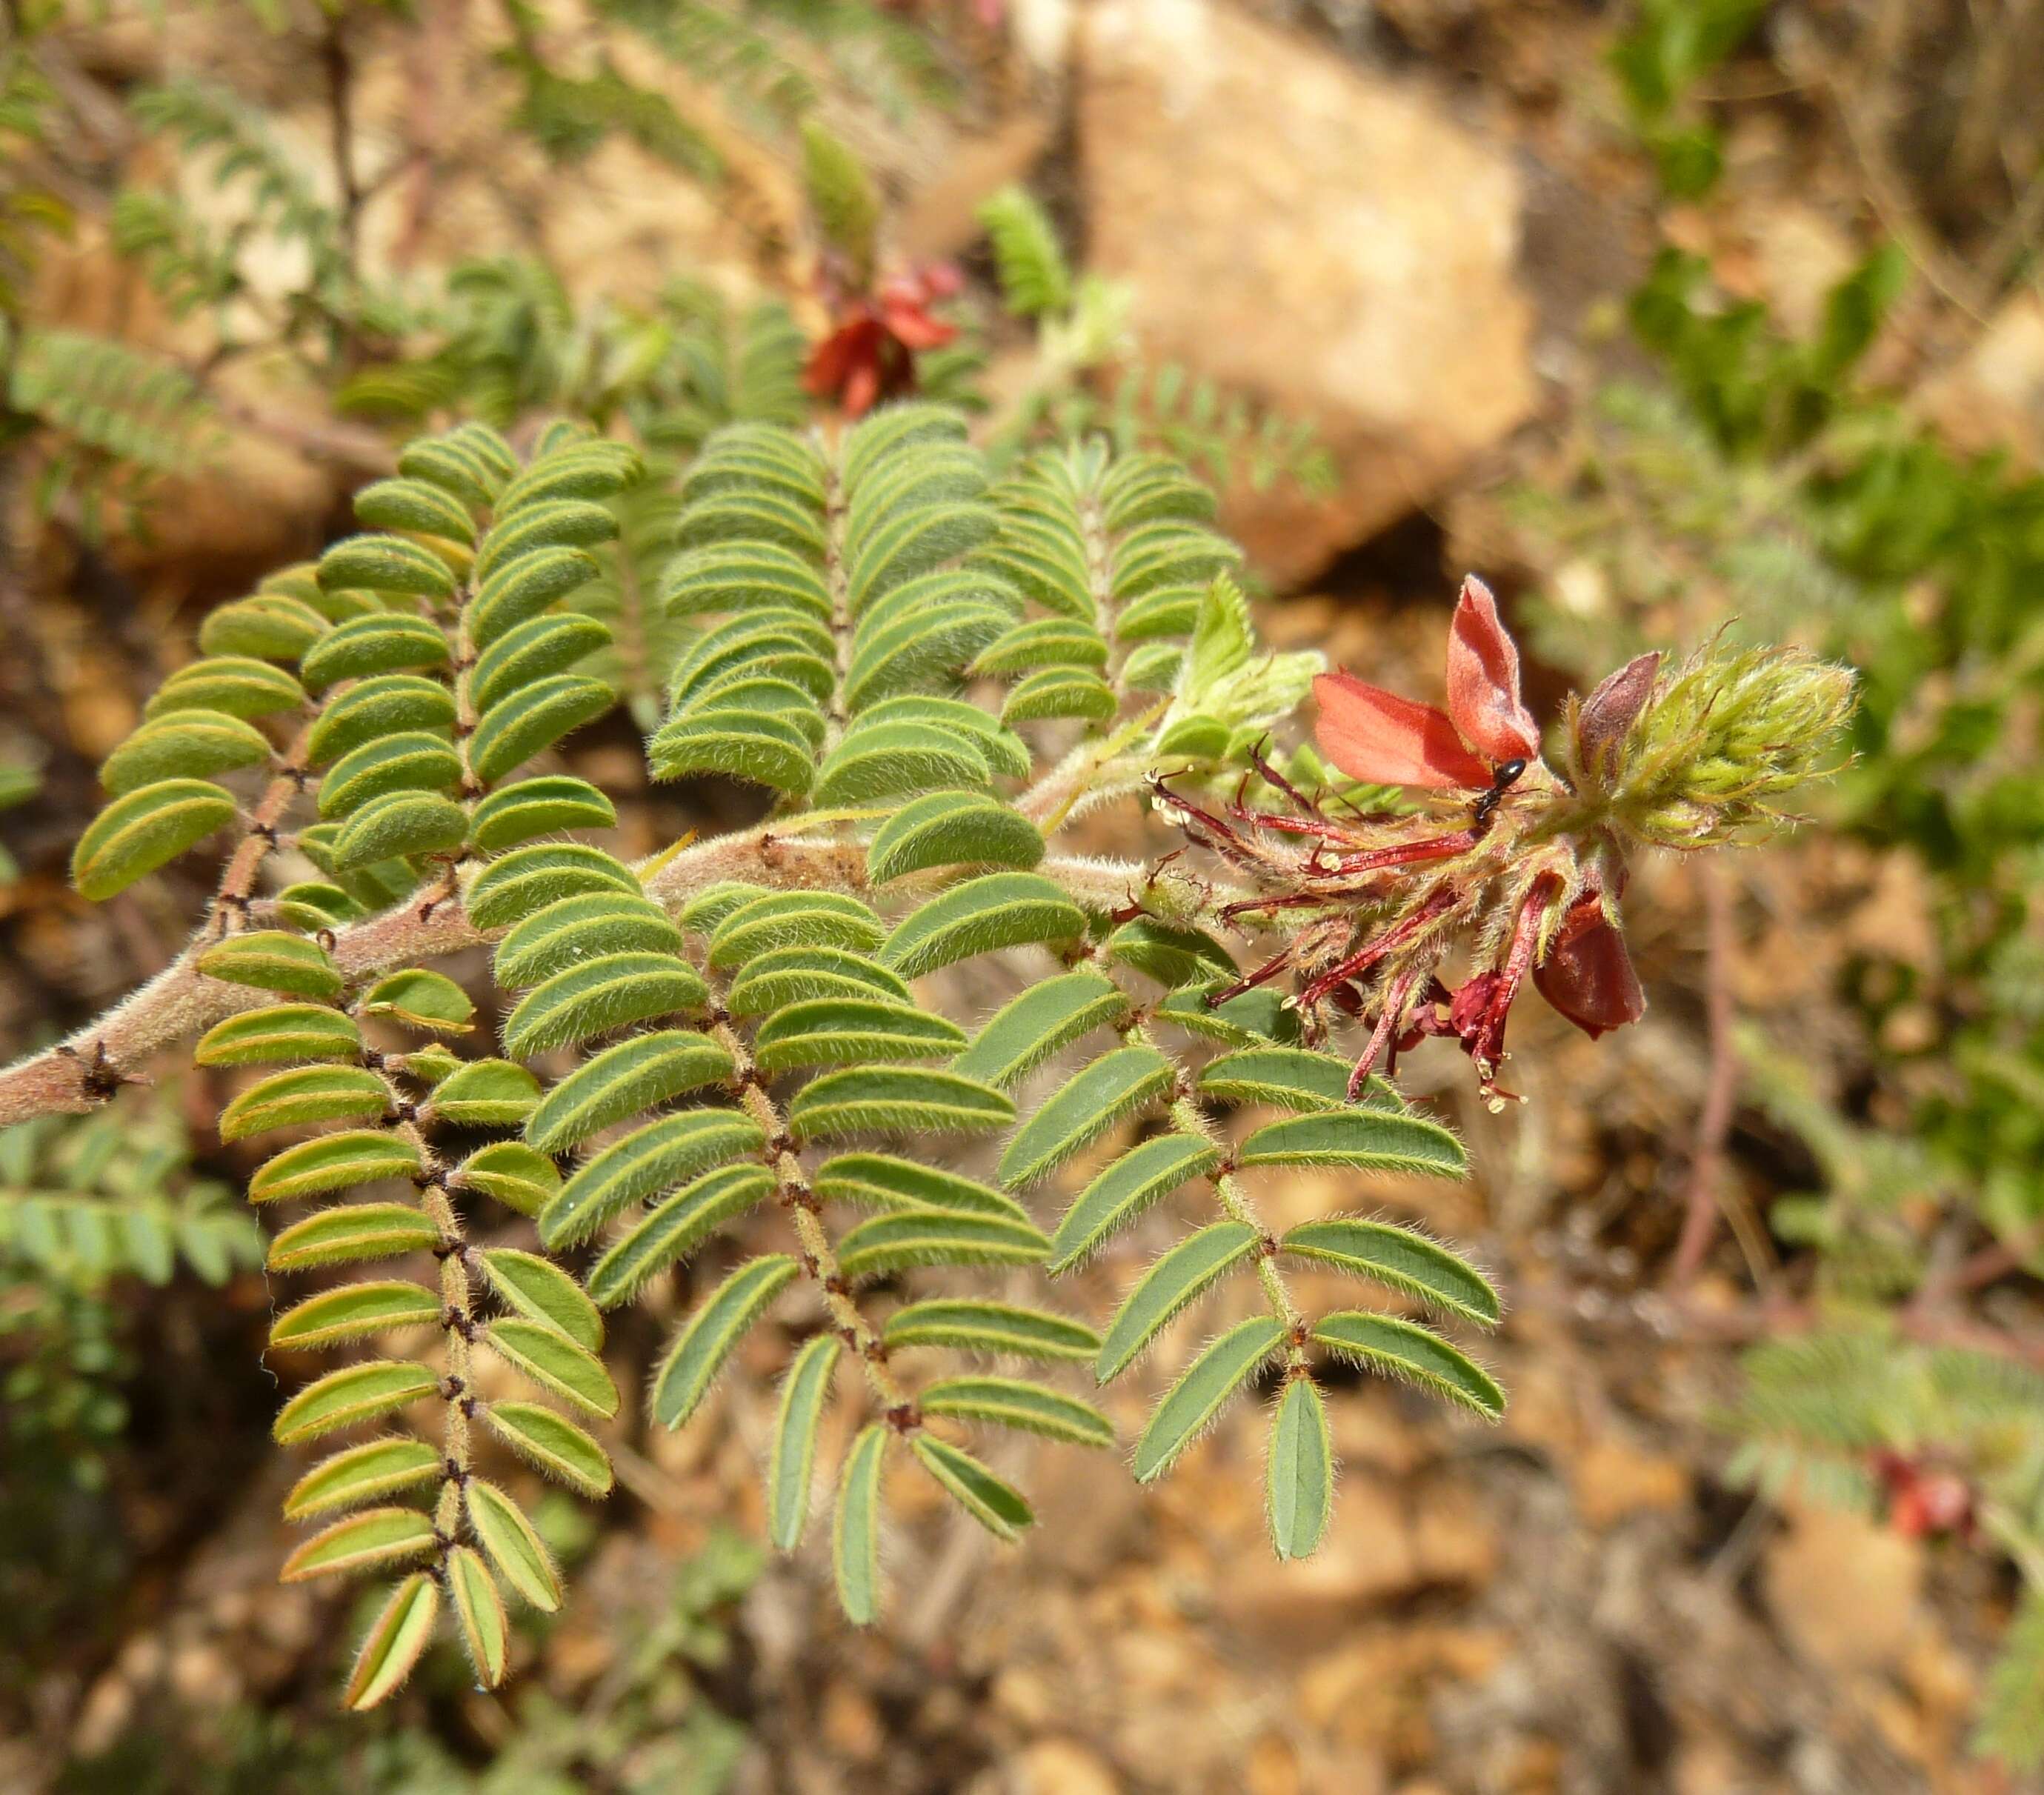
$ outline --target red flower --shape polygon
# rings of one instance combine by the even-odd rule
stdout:
[[[957,337],[957,326],[931,314],[932,305],[956,295],[962,287],[961,276],[949,264],[938,264],[888,279],[871,293],[842,296],[834,307],[836,328],[813,348],[804,374],[805,389],[817,397],[836,397],[847,417],[859,418],[878,402],[914,391],[916,383],[915,353],[945,345]]]

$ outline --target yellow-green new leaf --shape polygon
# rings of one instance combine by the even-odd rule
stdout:
[[[481,1337],[499,1356],[536,1384],[573,1403],[586,1412],[606,1419],[616,1415],[619,1393],[600,1359],[548,1324],[513,1317],[501,1317],[489,1323]]]
[[[229,936],[199,955],[198,967],[204,975],[239,985],[314,999],[331,999],[342,989],[342,977],[324,949],[315,941],[284,930],[251,930]]]
[[[233,800],[218,786],[198,779],[173,778],[139,786],[113,800],[88,826],[75,848],[71,863],[72,882],[83,896],[96,901],[110,898],[232,821],[236,810]]]
[[[250,1179],[248,1194],[256,1203],[296,1199],[391,1178],[409,1178],[421,1170],[422,1163],[418,1147],[402,1136],[380,1129],[346,1130],[300,1143],[272,1156]]]
[[[271,757],[270,741],[250,723],[224,712],[189,709],[167,712],[131,734],[108,758],[100,770],[100,784],[110,795],[118,797],[157,782],[175,778],[203,779],[221,772],[263,764]]]
[[[273,1271],[297,1271],[331,1264],[398,1257],[437,1247],[441,1243],[437,1226],[420,1210],[397,1202],[340,1205],[326,1209],[283,1229],[272,1240],[265,1264]]]
[[[383,1115],[390,1107],[390,1092],[380,1077],[364,1068],[344,1066],[314,1066],[294,1068],[270,1074],[234,1097],[221,1112],[216,1127],[222,1143],[230,1143],[274,1129],[332,1120],[372,1119]]]
[[[300,1478],[284,1499],[283,1517],[293,1520],[377,1499],[394,1492],[438,1480],[444,1467],[440,1451],[426,1441],[412,1436],[393,1436],[371,1440],[329,1455]]]
[[[501,1300],[528,1319],[551,1326],[590,1354],[599,1351],[604,1340],[604,1324],[597,1307],[573,1278],[551,1262],[536,1254],[511,1247],[485,1248],[480,1255],[486,1277]]]
[[[498,1141],[484,1146],[463,1160],[449,1181],[451,1189],[478,1189],[521,1215],[538,1216],[563,1188],[559,1173],[550,1159],[521,1142]]]
[[[405,537],[387,534],[367,534],[346,538],[328,549],[319,561],[317,576],[321,587],[329,591],[355,589],[439,599],[450,598],[455,590],[454,578],[444,563],[427,549]]]
[[[506,1400],[488,1404],[482,1413],[490,1431],[539,1470],[593,1500],[605,1496],[612,1487],[613,1474],[609,1462],[600,1445],[585,1431],[543,1405]]]
[[[463,1641],[481,1687],[494,1689],[501,1684],[505,1673],[508,1639],[507,1616],[494,1578],[482,1556],[471,1547],[456,1545],[448,1551],[445,1562],[447,1592],[455,1613]]]
[[[343,1698],[352,1711],[363,1712],[378,1705],[402,1686],[432,1639],[437,1620],[440,1598],[439,1586],[424,1572],[409,1575],[394,1588],[388,1602],[372,1624],[356,1658]]]
[[[167,676],[144,707],[144,718],[152,722],[171,713],[198,710],[222,713],[245,720],[301,709],[308,701],[304,689],[291,673],[250,656],[216,655],[186,664]]]
[[[305,1349],[409,1327],[436,1325],[443,1309],[436,1293],[402,1280],[382,1280],[340,1286],[302,1301],[278,1316],[271,1328],[269,1342],[272,1348]]]
[[[562,1601],[562,1588],[551,1557],[532,1523],[508,1494],[486,1480],[472,1475],[463,1488],[463,1504],[474,1532],[490,1564],[503,1582],[531,1605],[545,1612],[556,1612]]]
[[[279,1579],[286,1584],[308,1581],[323,1575],[351,1574],[425,1556],[434,1550],[435,1534],[431,1517],[416,1509],[390,1506],[372,1509],[335,1522],[297,1547],[285,1560]]]
[[[342,680],[361,678],[389,672],[441,667],[452,658],[442,628],[425,617],[388,610],[352,618],[334,627],[305,654],[300,664],[300,677],[309,691],[318,692]]]
[[[487,1059],[463,1063],[434,1086],[430,1099],[421,1113],[425,1119],[444,1121],[460,1127],[521,1126],[540,1101],[541,1088],[536,1078],[525,1069],[501,1059]]]
[[[230,1067],[302,1061],[353,1060],[361,1051],[360,1036],[353,1020],[339,1011],[310,1004],[288,1004],[246,1011],[225,1019],[202,1036],[194,1050],[194,1063],[202,1067]]]
[[[273,1436],[279,1444],[294,1444],[367,1420],[380,1418],[438,1392],[439,1378],[428,1366],[414,1362],[378,1360],[345,1366],[323,1376],[299,1392],[284,1405],[273,1424]]]

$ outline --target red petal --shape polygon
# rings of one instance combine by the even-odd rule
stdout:
[[[1352,778],[1374,783],[1434,788],[1487,787],[1492,780],[1491,769],[1462,743],[1447,714],[1339,672],[1321,675],[1313,682],[1320,713],[1315,736],[1321,751],[1339,770]]]
[[[1630,731],[1654,689],[1662,655],[1657,651],[1642,655],[1605,678],[1581,704],[1575,720],[1577,753],[1585,769],[1595,770],[1616,744]]]
[[[814,345],[803,374],[803,385],[812,394],[827,395],[840,390],[850,376],[855,361],[870,352],[865,340],[873,334],[874,325],[862,317],[841,326]]]
[[[863,416],[881,396],[882,377],[877,362],[870,359],[861,363],[851,373],[845,385],[840,404],[847,417],[855,420]]]
[[[955,325],[930,317],[917,303],[898,304],[883,302],[882,317],[889,333],[911,350],[925,350],[945,345],[954,340],[958,333]]]
[[[1452,622],[1447,663],[1447,712],[1466,742],[1495,763],[1539,757],[1539,732],[1520,699],[1519,652],[1499,618],[1493,594],[1481,582],[1471,576],[1464,582]]]
[[[1551,1006],[1594,1039],[1607,1031],[1638,1020],[1646,1005],[1622,934],[1603,914],[1600,901],[1589,898],[1573,906],[1548,958],[1534,971],[1535,982]]]

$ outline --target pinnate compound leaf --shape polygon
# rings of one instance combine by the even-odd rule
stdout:
[[[198,956],[198,968],[205,975],[239,985],[317,1000],[328,1000],[339,994],[344,981],[326,952],[313,940],[285,930],[250,930],[229,936]]]
[[[532,1523],[508,1494],[486,1480],[471,1475],[463,1490],[464,1507],[475,1536],[490,1562],[503,1583],[534,1607],[549,1613],[559,1609],[563,1590],[551,1557]]]
[[[797,1261],[784,1254],[758,1256],[741,1266],[701,1302],[684,1324],[655,1375],[651,1403],[657,1419],[672,1429],[683,1424],[707,1394],[740,1340],[797,1273]]]
[[[1113,1428],[1105,1416],[1089,1404],[1024,1379],[982,1376],[945,1378],[924,1389],[916,1400],[924,1413],[1031,1432],[1069,1443],[1103,1447],[1113,1444]]]
[[[359,1652],[344,1693],[344,1702],[352,1711],[363,1712],[378,1705],[402,1685],[430,1642],[436,1624],[440,1603],[440,1586],[424,1572],[415,1572],[397,1585],[370,1628]]]
[[[539,1229],[543,1243],[554,1248],[586,1239],[624,1207],[717,1166],[760,1152],[766,1141],[760,1125],[739,1113],[724,1110],[701,1110],[662,1117],[613,1143],[581,1167],[560,1188],[540,1214]]]
[[[959,1447],[925,1434],[918,1434],[911,1440],[914,1456],[943,1490],[997,1539],[1012,1543],[1034,1520],[1033,1512],[1021,1495],[970,1454]]]
[[[986,874],[952,887],[903,920],[887,938],[878,957],[904,978],[912,979],[974,955],[1028,944],[1061,945],[1081,937],[1085,930],[1085,913],[1052,882],[1036,874],[1013,872]]]
[[[1015,1265],[1039,1263],[1048,1251],[1048,1240],[1031,1224],[1001,1217],[928,1209],[910,1209],[878,1216],[859,1224],[844,1235],[839,1248],[840,1269],[846,1278],[855,1282],[914,1266],[944,1264]]]
[[[1501,1316],[1496,1291],[1479,1272],[1456,1255],[1412,1230],[1394,1224],[1350,1217],[1334,1217],[1301,1224],[1281,1238],[1281,1250],[1286,1255],[1313,1260],[1357,1275],[1370,1278],[1430,1305],[1485,1326],[1495,1326]]]
[[[415,1362],[376,1360],[345,1366],[323,1376],[295,1394],[280,1411],[273,1424],[273,1436],[279,1444],[292,1445],[359,1423],[381,1418],[438,1392],[439,1378],[429,1366]]]
[[[1004,1094],[957,1074],[926,1069],[855,1067],[828,1073],[813,1081],[797,1094],[787,1110],[790,1130],[797,1143],[873,1132],[928,1134],[989,1132],[1013,1120],[1014,1105]]]
[[[1224,1275],[1245,1263],[1258,1246],[1258,1232],[1247,1223],[1230,1220],[1215,1222],[1178,1243],[1154,1262],[1124,1299],[1110,1324],[1094,1368],[1102,1384],[1120,1375],[1149,1346],[1169,1321]]]
[[[1335,1166],[1400,1173],[1458,1178],[1467,1170],[1462,1143],[1447,1128],[1416,1116],[1360,1105],[1335,1112],[1298,1117],[1266,1125],[1250,1136],[1238,1155],[1238,1164],[1245,1168],[1266,1165]]]
[[[664,1030],[628,1038],[600,1052],[559,1082],[536,1107],[526,1126],[526,1140],[541,1151],[555,1154],[587,1140],[613,1123],[687,1091],[729,1080],[736,1068],[729,1051],[699,1034],[682,1030]]]
[[[837,1366],[841,1346],[830,1334],[819,1334],[805,1344],[791,1364],[783,1380],[766,1481],[769,1538],[778,1550],[791,1552],[799,1544],[809,1514],[817,1432]]]
[[[107,899],[162,866],[234,819],[235,801],[220,787],[196,778],[173,778],[139,786],[118,797],[102,810],[79,839],[71,860],[71,879],[82,896],[95,901]]]
[[[435,1292],[402,1280],[381,1280],[344,1285],[306,1298],[276,1317],[268,1338],[271,1347],[304,1349],[408,1327],[436,1325],[439,1322],[442,1306]]]
[[[445,1562],[447,1593],[455,1615],[463,1645],[479,1684],[487,1689],[501,1684],[507,1668],[508,1620],[496,1583],[481,1555],[470,1547],[458,1544],[448,1551]]]
[[[431,1517],[419,1510],[405,1507],[389,1506],[371,1509],[333,1523],[299,1545],[285,1560],[279,1579],[286,1584],[307,1581],[320,1576],[352,1574],[424,1556],[434,1550],[435,1534]]]
[[[1038,1066],[1093,1029],[1113,1024],[1128,1012],[1128,996],[1110,979],[1091,968],[1081,968],[1029,986],[994,1013],[950,1069],[1001,1089],[1009,1088]]]
[[[1501,1416],[1507,1400],[1497,1383],[1473,1360],[1424,1326],[1389,1316],[1364,1311],[1343,1311],[1325,1315],[1312,1329],[1314,1340],[1338,1355],[1370,1369],[1410,1380],[1492,1420]]]
[[[611,1464],[599,1444],[582,1428],[542,1405],[517,1401],[499,1401],[487,1405],[482,1412],[490,1432],[538,1469],[593,1501],[607,1494],[613,1486]]]
[[[702,1175],[657,1205],[612,1245],[590,1270],[588,1293],[601,1308],[614,1308],[633,1297],[650,1278],[684,1259],[728,1223],[737,1219],[776,1191],[776,1179],[763,1166],[740,1164],[724,1167]]]
[[[1266,1515],[1274,1547],[1281,1561],[1306,1558],[1316,1550],[1324,1535],[1333,1499],[1333,1464],[1331,1443],[1324,1402],[1310,1376],[1290,1378],[1273,1415],[1266,1467]]]
[[[1047,1361],[1091,1359],[1100,1348],[1099,1336],[1084,1324],[1062,1316],[1020,1306],[970,1299],[936,1298],[911,1304],[889,1316],[882,1332],[890,1349],[928,1346]]]
[[[411,1436],[391,1436],[372,1440],[332,1454],[301,1477],[286,1497],[282,1509],[286,1520],[298,1520],[336,1509],[348,1507],[439,1479],[444,1469],[441,1454],[428,1442]]]
[[[1054,1235],[1049,1270],[1054,1276],[1070,1270],[1097,1251],[1112,1235],[1134,1221],[1161,1197],[1194,1178],[1210,1175],[1220,1164],[1221,1154],[1212,1143],[1193,1136],[1167,1132],[1141,1143],[1104,1168],[1076,1197]]]
[[[833,1557],[836,1586],[843,1612],[855,1625],[870,1626],[878,1620],[882,1589],[879,1560],[879,1540],[882,1472],[888,1431],[884,1423],[867,1424],[857,1436],[843,1466],[833,1520]]]
[[[536,1383],[591,1413],[606,1419],[615,1415],[620,1401],[616,1388],[600,1359],[547,1323],[502,1316],[489,1323],[481,1336],[500,1357]]]
[[[867,874],[878,886],[932,868],[954,866],[1026,870],[1035,867],[1043,857],[1045,843],[1034,824],[997,798],[972,790],[928,790],[888,818],[874,834],[868,851]]]
[[[588,1353],[597,1352],[604,1340],[604,1325],[596,1306],[573,1278],[548,1259],[518,1248],[494,1247],[484,1249],[480,1255],[484,1273],[492,1290],[508,1306],[529,1320],[551,1326]]]
[[[1174,1383],[1157,1405],[1136,1447],[1133,1466],[1138,1481],[1148,1483],[1165,1473],[1242,1387],[1258,1365],[1284,1342],[1284,1326],[1272,1316],[1258,1315],[1241,1322],[1209,1344]]]
[[[1001,1155],[998,1170],[1003,1184],[1023,1187],[1040,1181],[1114,1126],[1169,1092],[1177,1075],[1174,1062],[1151,1046],[1137,1044],[1114,1049],[1074,1074],[1015,1133]]]

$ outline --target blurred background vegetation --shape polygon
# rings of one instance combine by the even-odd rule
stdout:
[[[72,1789],[1290,1791],[2022,1790],[2044,1763],[2044,6],[2028,0],[10,0],[0,48],[0,1044],[29,1047],[162,966],[201,891],[171,874],[94,910],[63,884],[96,766],[216,603],[317,552],[408,432],[474,416],[513,432],[559,411],[631,436],[670,472],[721,422],[810,416],[809,354],[900,283],[942,327],[889,373],[967,408],[996,456],[1089,429],[1170,448],[1222,487],[1279,644],[1312,642],[1370,679],[1424,693],[1456,575],[1492,577],[1531,654],[1538,710],[1637,652],[1720,632],[1808,644],[1860,670],[1854,766],[1793,846],[1738,867],[1646,868],[1627,910],[1653,1011],[1598,1047],[1533,1025],[1515,1044],[1525,1108],[1489,1117],[1458,1067],[1418,1055],[1409,1075],[1470,1134],[1480,1182],[1455,1193],[1387,1188],[1385,1205],[1481,1244],[1514,1301],[1501,1355],[1517,1400],[1502,1432],[1479,1438],[1377,1387],[1339,1395],[1344,1518],[1320,1560],[1268,1566],[1241,1476],[1189,1470],[1160,1508],[1139,1509],[1115,1464],[1075,1469],[1029,1549],[995,1567],[935,1528],[920,1590],[889,1634],[849,1636],[803,1566],[766,1566],[741,1525],[759,1428],[742,1380],[716,1427],[628,1445],[604,1512],[541,1512],[583,1584],[570,1612],[521,1638],[527,1672],[502,1699],[476,1695],[451,1651],[370,1721],[329,1713],[332,1663],[360,1619],[302,1589],[277,1589],[259,1236],[190,1079],[0,1139],[0,1785]],[[646,605],[672,505],[660,481],[636,490],[597,598],[620,645],[603,671],[647,725],[674,641]],[[645,851],[692,826],[618,721],[572,750]],[[1257,1449],[1225,1428],[1206,1451],[1220,1467]]]

